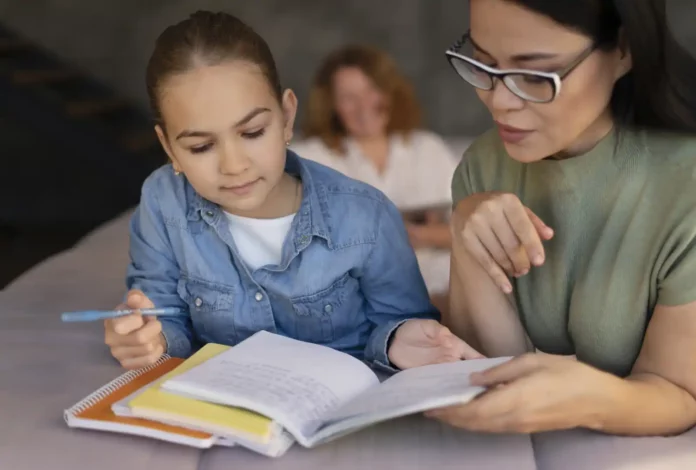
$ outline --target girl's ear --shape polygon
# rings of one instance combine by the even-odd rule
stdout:
[[[180,166],[177,160],[172,151],[165,132],[163,128],[158,124],[155,127],[155,131],[161,145],[172,162],[173,167],[175,172],[179,173],[182,171]]]
[[[284,132],[284,138],[286,143],[289,143],[293,137],[293,132],[298,106],[298,101],[295,94],[292,90],[288,89],[283,92],[282,103],[281,103],[285,121]]]

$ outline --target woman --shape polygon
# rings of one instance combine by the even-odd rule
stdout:
[[[451,201],[450,187],[444,183],[451,181],[456,165],[456,159],[442,139],[432,133],[419,130],[420,111],[411,87],[398,70],[393,60],[381,50],[365,45],[350,45],[334,52],[322,64],[314,80],[310,94],[304,132],[305,141],[293,146],[304,157],[318,161],[351,177],[367,183],[381,190],[404,212],[411,243],[416,250],[420,267],[434,302],[441,308],[448,304],[444,295],[448,290],[451,240],[448,218]]]
[[[467,405],[431,414],[455,425],[475,430],[533,432],[579,427],[626,435],[665,435],[683,432],[696,424],[696,138],[695,63],[667,33],[664,0],[546,2],[530,0],[470,0],[471,31],[447,53],[455,70],[476,89],[498,126],[470,146],[452,182],[455,202],[451,311],[446,321],[454,332],[487,356],[520,356],[473,378],[476,383],[490,388],[487,394]],[[551,355],[530,354],[535,348]]]

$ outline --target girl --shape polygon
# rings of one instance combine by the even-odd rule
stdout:
[[[694,59],[682,51],[667,30],[664,0],[578,0],[574,2],[527,0],[471,0],[471,30],[447,53],[454,69],[475,88],[496,122],[496,129],[481,137],[468,151],[453,180],[455,240],[452,273],[452,310],[446,324],[486,355],[522,355],[476,378],[478,384],[495,388],[473,404],[432,414],[456,425],[475,430],[535,432],[581,426],[610,433],[641,435],[680,433],[696,424],[696,104]],[[555,355],[523,354],[536,348]],[[576,360],[556,355],[577,355]]]
[[[136,309],[157,306],[178,307],[189,313],[182,319],[144,317],[136,314],[106,322],[106,345],[125,368],[141,367],[156,361],[163,352],[184,358],[205,342],[233,345],[262,329],[302,340],[327,345],[389,370],[478,355],[438,323],[398,212],[380,192],[287,151],[297,107],[293,91],[281,89],[273,58],[265,41],[239,19],[223,13],[197,12],[188,19],[166,29],[158,39],[147,69],[147,87],[157,123],[155,130],[172,163],[154,172],[144,183],[141,202],[132,219],[127,306]]]
[[[411,85],[398,69],[392,58],[377,48],[365,45],[347,45],[331,53],[319,68],[311,88],[304,127],[304,141],[292,146],[303,156],[336,169],[349,176],[365,182],[383,191],[405,214],[407,230],[433,303],[442,310],[447,304],[451,241],[451,232],[447,218],[452,201],[449,186],[457,164],[456,158],[441,138],[435,134],[420,129],[420,109]],[[406,213],[417,208],[426,208],[422,222],[412,222]]]

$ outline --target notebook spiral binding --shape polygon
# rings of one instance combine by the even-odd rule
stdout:
[[[149,366],[134,370],[129,371],[123,374],[92,393],[69,409],[65,411],[64,416],[67,422],[69,416],[74,416],[84,411],[127,384],[136,378],[159,366],[171,357],[167,354],[163,354],[156,362]]]

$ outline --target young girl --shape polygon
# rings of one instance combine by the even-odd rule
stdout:
[[[147,69],[147,87],[157,123],[155,131],[172,162],[150,175],[143,187],[141,202],[132,219],[127,306],[136,309],[151,307],[178,307],[189,313],[183,319],[143,317],[137,314],[105,322],[105,340],[115,358],[128,369],[153,363],[164,353],[185,358],[206,342],[234,345],[262,329],[305,341],[327,345],[384,368],[404,368],[478,355],[438,322],[398,211],[381,192],[286,150],[298,105],[292,90],[282,90],[271,53],[265,41],[239,19],[223,13],[196,12],[187,20],[166,29],[158,39]]]

